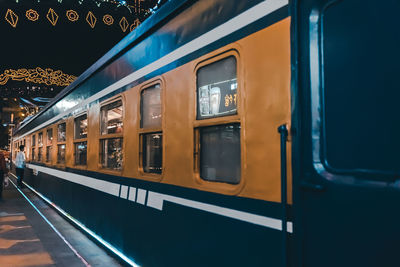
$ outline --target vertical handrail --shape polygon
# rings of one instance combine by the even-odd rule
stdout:
[[[287,267],[287,150],[286,145],[288,134],[287,126],[285,124],[278,126],[278,131],[280,135],[281,159],[281,193],[282,215],[282,267]]]

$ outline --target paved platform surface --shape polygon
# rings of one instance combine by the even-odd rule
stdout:
[[[27,188],[21,190],[38,210],[46,217],[44,219],[39,213],[23,196],[11,182],[3,192],[3,198],[0,202],[0,267],[55,266],[77,267],[98,266],[110,267],[117,266],[122,266],[116,259],[112,257],[103,249],[74,227]],[[55,231],[50,225],[54,225]],[[11,179],[15,185],[15,180]]]

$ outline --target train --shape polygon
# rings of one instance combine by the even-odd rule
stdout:
[[[33,118],[16,129],[12,138],[12,156],[16,155],[19,145],[24,144],[27,161],[24,180],[27,185],[87,232],[103,243],[130,266],[270,266],[276,267],[400,266],[397,254],[400,243],[400,214],[397,210],[400,198],[399,129],[398,102],[400,92],[398,86],[400,30],[397,19],[400,2],[393,0],[377,2],[370,0],[170,0],[67,87]]]

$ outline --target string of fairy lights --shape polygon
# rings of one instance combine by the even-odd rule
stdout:
[[[162,2],[162,0],[158,0],[154,7],[144,7],[143,4],[144,0],[133,0],[131,5],[124,0],[120,1],[106,0],[78,0],[78,2],[81,6],[85,2],[94,2],[99,8],[103,3],[112,4],[117,7],[126,7],[132,14],[132,16],[127,18],[126,16],[118,17],[112,16],[111,14],[97,15],[95,11],[90,10],[83,14],[82,11],[70,9],[66,10],[64,14],[57,13],[53,8],[49,8],[46,14],[41,14],[36,10],[31,8],[26,10],[23,15],[21,10],[18,11],[8,8],[4,16],[5,21],[12,27],[16,28],[21,20],[25,19],[31,22],[38,22],[42,18],[47,20],[52,26],[56,26],[61,16],[65,16],[70,22],[76,22],[81,19],[84,19],[93,30],[100,21],[105,25],[110,26],[117,22],[122,32],[133,31],[141,22],[139,15],[143,13],[144,18],[153,13],[158,9]],[[64,0],[57,0],[58,3],[62,3]],[[16,0],[17,4],[20,0]],[[41,0],[37,0],[39,4]]]

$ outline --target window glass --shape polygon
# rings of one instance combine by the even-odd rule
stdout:
[[[152,133],[148,134],[143,134],[143,153],[142,157],[143,162],[142,163],[144,172],[161,174],[162,170],[162,133]]]
[[[86,165],[87,163],[87,142],[81,142],[73,144],[75,145],[75,165]]]
[[[35,161],[35,148],[32,148],[31,159],[33,161]]]
[[[38,150],[38,161],[42,161],[43,149],[43,147],[39,147]]]
[[[74,119],[75,129],[75,139],[87,138],[87,130],[88,126],[87,115],[85,114],[83,115],[78,117]]]
[[[158,84],[149,88],[142,90],[141,95],[141,128],[154,128],[161,127],[161,118],[162,114],[161,107],[161,92],[160,85]]]
[[[200,128],[200,177],[205,180],[219,182],[224,182],[233,184],[237,184],[240,182],[241,174],[241,159],[240,136],[240,124],[232,124],[228,125],[222,125]]]
[[[48,129],[47,132],[47,145],[51,145],[52,143],[53,135],[53,131],[52,129]]]
[[[47,146],[46,149],[46,162],[50,162],[51,161],[52,151],[52,146]]]
[[[100,162],[103,168],[115,169],[116,170],[121,170],[122,168],[123,159],[122,146],[123,139],[121,138],[110,138],[108,139],[104,139],[100,140]]]
[[[62,123],[58,125],[57,138],[58,142],[62,142],[66,141],[66,123]]]
[[[398,113],[400,94],[398,76],[400,57],[400,27],[394,26],[397,22],[396,16],[400,7],[400,1],[385,1],[384,5],[371,6],[359,4],[359,1],[336,1],[335,5],[330,5],[324,12],[323,16],[322,59],[321,70],[323,74],[323,123],[324,131],[322,131],[324,141],[323,153],[325,162],[331,171],[354,173],[367,172],[379,174],[381,176],[369,176],[373,179],[384,179],[383,174],[388,174],[387,179],[398,178],[400,171],[399,157],[400,145],[400,139],[398,135],[400,128]],[[381,17],[375,14],[388,14]]]
[[[237,104],[238,100],[237,89],[238,85],[237,81],[236,58],[232,56],[226,58],[203,67],[197,71],[197,119],[203,119],[224,116],[235,114],[237,113]]]
[[[57,145],[57,163],[65,163],[65,159],[66,145],[64,144],[59,144],[61,145]]]
[[[35,135],[32,135],[32,146],[35,146],[36,144],[36,140]]]
[[[38,135],[38,145],[43,145],[43,132],[40,132]]]
[[[102,107],[101,108],[101,134],[108,134],[121,133],[123,129],[123,122],[122,117],[123,111],[122,100],[119,100],[104,106]]]

